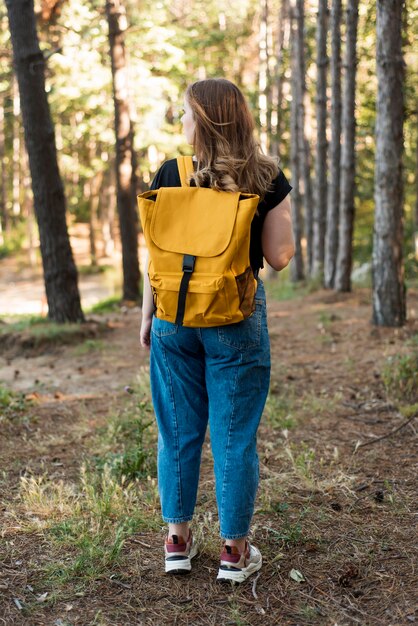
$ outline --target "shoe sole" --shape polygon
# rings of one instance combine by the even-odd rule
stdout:
[[[231,569],[219,569],[217,577],[217,581],[227,581],[235,583],[241,583],[245,581],[249,577],[256,572],[262,567],[262,558],[259,559],[261,560],[256,563],[251,563],[248,567],[243,570],[238,571]]]
[[[166,558],[165,561],[165,573],[173,575],[182,575],[187,574],[191,571],[192,567],[191,561],[196,555],[198,551],[197,546],[192,546],[189,556],[181,559],[176,559],[171,561]]]

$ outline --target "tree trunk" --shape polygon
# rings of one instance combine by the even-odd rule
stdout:
[[[334,284],[338,247],[338,231],[340,188],[341,128],[341,0],[332,0],[331,17],[331,127],[330,162],[329,166],[330,174],[330,183],[328,188],[325,248],[324,279],[325,288],[333,288]]]
[[[14,218],[18,217],[21,213],[20,198],[20,145],[20,130],[21,126],[20,119],[20,105],[19,88],[17,82],[17,77],[13,74],[12,81],[13,113],[13,141],[12,164],[12,213]]]
[[[312,243],[313,237],[312,210],[313,204],[311,174],[311,163],[310,146],[306,131],[306,109],[308,96],[306,87],[305,66],[305,27],[304,0],[296,0],[296,4],[295,8],[296,12],[297,28],[296,35],[298,75],[299,79],[298,114],[299,118],[298,123],[298,127],[299,173],[303,181],[303,199],[302,203],[304,211],[304,222],[306,238],[308,274],[312,267]]]
[[[127,27],[125,10],[121,0],[106,0],[106,10],[109,27],[109,36],[115,112],[117,201],[122,247],[123,279],[123,299],[134,301],[139,300],[139,292],[140,276],[138,254],[138,217],[136,209],[136,185],[135,170],[136,166],[133,142],[134,138],[133,126],[130,117],[128,97],[128,79],[125,55],[124,32]]]
[[[418,262],[418,101],[417,99],[416,114],[416,152],[415,175],[415,188],[416,194],[414,212],[414,231],[415,258]]]
[[[272,88],[272,106],[271,133],[270,150],[272,155],[280,157],[281,152],[280,145],[283,122],[282,108],[283,98],[283,85],[285,80],[283,62],[283,58],[285,35],[285,29],[288,22],[288,0],[281,0],[281,6],[279,14],[276,53],[276,60],[274,76]]]
[[[406,305],[402,251],[403,237],[403,188],[402,165],[404,105],[403,100],[404,78],[404,63],[402,53],[402,18],[403,0],[378,0],[376,25],[377,35],[377,74],[378,84],[376,130],[375,197],[375,221],[373,247],[373,322],[378,325],[389,326],[402,326],[406,318]]]
[[[290,273],[292,281],[299,281],[304,279],[304,265],[302,247],[302,201],[300,189],[300,155],[301,153],[299,144],[301,135],[299,125],[300,122],[301,88],[299,40],[296,33],[298,28],[295,1],[291,0],[290,10],[291,28],[291,66],[292,74],[291,85],[291,144],[290,148],[291,158],[291,169],[292,175],[291,180],[293,189],[292,194],[292,220],[295,245],[295,254],[290,265]]]
[[[317,82],[316,111],[317,129],[315,175],[316,185],[316,196],[314,204],[313,235],[312,277],[322,277],[323,273],[327,192],[327,138],[326,134],[327,112],[327,69],[328,65],[327,48],[327,31],[328,13],[327,0],[319,0],[316,36],[317,58]]]
[[[338,250],[335,280],[335,290],[342,292],[351,291],[352,249],[352,244],[355,209],[354,205],[355,191],[355,131],[356,127],[355,110],[356,66],[357,66],[356,51],[358,15],[358,0],[347,0],[346,29],[345,73],[342,108],[342,127],[343,139],[341,157],[341,176],[339,234]]]
[[[268,154],[268,134],[267,130],[268,116],[268,54],[268,0],[262,0],[261,7],[259,39],[259,93],[258,102],[259,114],[260,136],[260,145],[264,154]]]
[[[8,225],[7,212],[7,195],[6,191],[7,187],[7,180],[5,156],[5,125],[3,97],[0,102],[0,245],[4,245],[4,233],[7,229]]]
[[[22,175],[23,199],[22,204],[23,210],[23,214],[26,220],[26,229],[28,240],[28,258],[31,267],[35,267],[37,263],[36,251],[37,249],[37,239],[36,222],[33,207],[33,195],[30,183],[30,175],[29,160],[24,140],[22,141],[23,147],[21,161],[23,177]]]
[[[100,208],[100,216],[102,227],[102,234],[104,246],[103,253],[104,257],[112,257],[115,250],[115,241],[116,237],[115,232],[115,215],[116,211],[115,200],[116,195],[115,184],[115,169],[113,166],[105,173],[104,180],[99,192],[100,194],[100,200],[99,204]]]
[[[25,137],[31,172],[35,210],[40,232],[40,244],[42,257],[49,318],[58,322],[75,322],[84,320],[77,283],[77,271],[73,258],[66,223],[66,204],[63,186],[58,169],[54,131],[45,90],[44,68],[45,61],[38,42],[33,1],[23,0],[6,0],[14,57],[15,68],[18,80]]]

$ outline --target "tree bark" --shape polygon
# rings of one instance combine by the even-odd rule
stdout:
[[[316,113],[317,127],[316,154],[315,168],[316,194],[314,205],[313,236],[312,277],[322,277],[323,273],[327,193],[327,138],[326,134],[327,112],[327,69],[328,65],[327,48],[327,33],[328,11],[327,0],[318,0],[318,11],[316,37],[317,57]]]
[[[7,209],[6,205],[7,201],[7,181],[5,155],[5,123],[3,97],[0,102],[0,245],[4,245],[4,232],[8,229]]]
[[[328,189],[325,246],[324,275],[324,284],[326,288],[333,288],[334,284],[338,247],[338,231],[340,188],[341,128],[341,0],[332,0],[331,17],[331,135],[329,172],[330,170],[330,181]]]
[[[136,164],[134,148],[134,132],[130,116],[128,94],[128,81],[125,52],[124,33],[127,27],[125,9],[121,0],[106,0],[106,10],[109,27],[109,36],[115,112],[117,201],[122,247],[123,281],[123,296],[125,300],[135,301],[139,299],[140,276],[138,254],[138,217],[136,209],[136,178],[135,174]]]
[[[21,126],[20,121],[20,101],[19,90],[17,82],[17,77],[13,74],[12,81],[13,113],[13,141],[12,164],[12,213],[14,218],[18,217],[21,213],[20,198],[20,151],[20,130]]]
[[[402,167],[404,104],[403,100],[404,78],[404,63],[402,53],[402,18],[403,0],[378,0],[376,25],[377,37],[377,72],[378,84],[376,130],[375,197],[375,221],[373,245],[373,322],[378,325],[389,326],[402,326],[406,318],[406,305],[402,249],[403,241],[403,186]]]
[[[258,102],[259,114],[260,136],[260,145],[264,154],[267,154],[269,149],[268,140],[268,91],[269,87],[268,72],[268,0],[262,0],[261,7],[259,38],[259,93]]]
[[[415,258],[418,262],[418,101],[417,99],[416,114],[416,151],[415,174],[415,190],[416,194],[414,210],[414,238],[415,254]]]
[[[351,291],[352,243],[355,209],[354,205],[355,191],[355,132],[356,128],[355,111],[355,97],[357,60],[356,55],[358,12],[358,0],[348,0],[346,14],[346,39],[345,62],[345,73],[342,108],[342,125],[343,139],[341,157],[340,210],[339,227],[339,237],[337,261],[335,280],[335,290],[342,292]]]
[[[49,318],[58,322],[70,322],[84,321],[77,283],[77,271],[73,258],[66,223],[66,203],[63,186],[58,169],[54,131],[45,90],[45,82],[44,73],[45,61],[39,46],[35,18],[33,0],[6,0],[14,57],[14,62],[18,80],[25,138],[30,164],[36,216],[39,225],[40,241]]]
[[[272,108],[271,131],[270,151],[273,156],[280,157],[281,151],[281,145],[280,145],[283,122],[282,108],[283,98],[283,85],[285,80],[283,64],[283,57],[285,37],[285,29],[288,22],[288,15],[289,9],[288,4],[288,0],[281,0],[281,4],[278,21],[278,29],[276,51],[276,61],[272,89]]]
[[[298,27],[296,7],[296,2],[291,0],[290,9],[291,31],[291,67],[292,71],[291,88],[291,144],[290,148],[291,158],[291,170],[292,174],[291,178],[293,190],[292,193],[292,221],[295,244],[295,253],[290,265],[290,274],[292,281],[299,281],[305,279],[302,246],[302,233],[303,229],[302,220],[302,199],[300,189],[300,179],[301,175],[300,160],[301,153],[300,146],[301,135],[299,126],[300,122],[300,112],[302,92],[301,87],[302,76],[300,74],[300,41],[297,35]]]
[[[297,50],[296,55],[298,68],[297,71],[299,78],[298,107],[298,129],[299,171],[303,184],[303,188],[302,192],[303,198],[302,202],[304,217],[304,224],[306,239],[307,259],[308,273],[311,273],[312,263],[313,223],[313,199],[311,177],[311,163],[310,144],[306,132],[306,109],[308,96],[306,86],[305,55],[305,17],[304,0],[296,0],[295,7],[297,24],[296,35],[296,42]]]

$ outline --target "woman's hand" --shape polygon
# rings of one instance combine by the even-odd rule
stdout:
[[[267,213],[266,217],[263,224],[262,237],[262,243],[263,255],[270,266],[279,271],[287,266],[294,254],[294,242],[292,229],[291,210],[289,195],[281,203]]]
[[[147,253],[145,265],[146,270],[144,274],[143,300],[142,311],[142,320],[140,330],[140,343],[143,348],[150,349],[151,339],[151,331],[152,319],[154,311],[154,306],[153,297],[148,274],[148,253]]]
[[[140,333],[140,343],[142,347],[148,350],[150,349],[151,337],[151,333],[152,317],[150,318],[143,317],[141,324]]]

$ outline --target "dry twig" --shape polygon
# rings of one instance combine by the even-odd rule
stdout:
[[[418,415],[418,413],[414,413],[414,414],[399,426],[394,429],[388,433],[379,437],[362,443],[357,442],[353,454],[360,448],[369,445],[373,444],[390,437],[405,427],[415,419]]]

